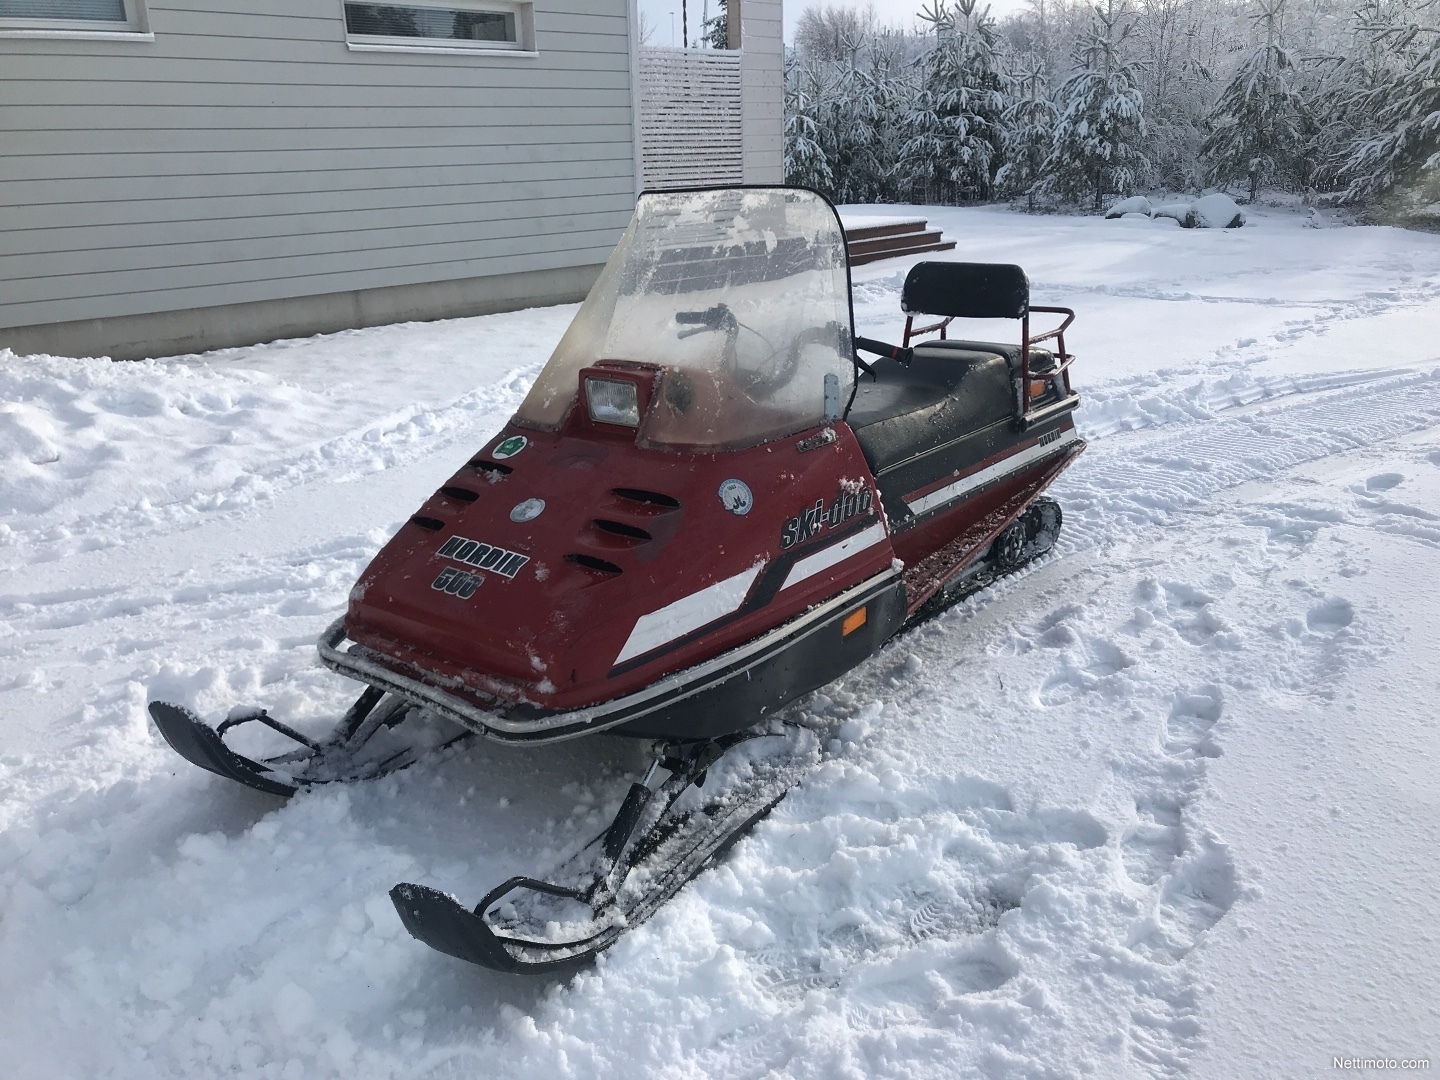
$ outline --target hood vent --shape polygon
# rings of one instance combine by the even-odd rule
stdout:
[[[432,518],[419,515],[415,515],[410,518],[410,522],[423,529],[430,531],[437,531],[445,527],[445,522]]]
[[[580,553],[572,553],[565,556],[566,561],[596,572],[612,575],[617,575],[623,573],[622,568],[615,564],[597,557]]]
[[[653,539],[652,534],[643,529],[623,522],[601,519],[596,519],[591,522],[593,528],[602,533],[636,542],[647,542]]]
[[[643,504],[649,507],[660,509],[678,509],[681,505],[679,501],[668,495],[643,489],[627,488],[613,488],[612,493],[620,499]]]
[[[477,493],[468,489],[452,485],[440,487],[440,493],[451,499],[465,503],[475,502],[479,497]]]
[[[513,467],[496,462],[480,459],[476,459],[469,463],[471,467],[487,475],[492,481],[499,480],[513,471]]]

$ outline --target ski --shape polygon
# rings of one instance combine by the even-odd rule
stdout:
[[[316,784],[357,781],[382,776],[410,766],[427,753],[443,749],[472,736],[468,730],[455,733],[452,726],[403,699],[372,687],[366,689],[327,737],[315,740],[255,708],[237,708],[217,727],[211,727],[192,711],[175,703],[152,701],[148,710],[167,743],[184,758],[207,771],[267,793],[287,797]],[[236,751],[225,740],[226,733],[251,722],[269,728],[297,745],[296,749],[258,760]],[[408,738],[396,732],[404,724]]]
[[[708,772],[738,745],[764,742],[768,737],[749,734],[704,744],[662,748],[643,781],[633,784],[612,825],[554,873],[551,881],[515,876],[486,894],[472,910],[448,894],[423,884],[397,884],[389,894],[403,923],[414,937],[446,955],[502,972],[543,971],[586,962],[642,922],[725,852],[783,799],[814,762],[804,753],[734,762],[728,782],[701,796]],[[654,784],[659,772],[669,773],[662,783]]]

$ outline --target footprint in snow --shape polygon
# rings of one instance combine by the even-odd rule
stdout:
[[[1161,582],[1155,579],[1145,579],[1136,588],[1134,598],[1137,606],[1127,629],[1137,636],[1158,623],[1169,626],[1183,641],[1198,647],[1213,643],[1224,645],[1234,643],[1229,625],[1213,610],[1216,598],[1196,587],[1180,582]]]
[[[1237,873],[1226,845],[1208,833],[1198,833],[1186,822],[1186,811],[1204,779],[1208,761],[1222,754],[1211,733],[1225,712],[1220,688],[1205,684],[1175,695],[1160,734],[1165,754],[1149,771],[1135,800],[1137,821],[1121,840],[1121,856],[1127,874],[1134,882],[1152,888],[1152,907],[1134,928],[1128,946],[1154,962],[1177,963],[1191,951],[1200,935],[1222,919],[1238,897],[1240,889]]]
[[[1176,757],[1190,754],[1210,758],[1220,757],[1221,751],[1209,737],[1210,730],[1221,717],[1223,710],[1220,690],[1213,686],[1203,686],[1187,694],[1177,694],[1165,726],[1165,750]]]
[[[1305,617],[1306,627],[1310,632],[1333,637],[1341,630],[1351,625],[1354,619],[1353,604],[1342,598],[1327,598],[1324,602],[1309,609]]]
[[[1125,698],[1130,693],[1131,679],[1124,673],[1137,662],[1113,642],[1104,638],[1091,638],[1061,624],[1042,635],[1042,643],[1050,647],[1065,649],[1062,660],[1057,669],[1043,681],[1037,696],[1041,706],[1053,707],[1065,704],[1089,693],[1100,693],[1111,699]]]

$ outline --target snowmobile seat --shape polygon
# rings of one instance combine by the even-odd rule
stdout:
[[[1007,422],[1014,414],[1010,359],[1000,347],[962,348],[963,342],[932,342],[916,347],[909,366],[885,358],[873,364],[874,378],[862,377],[847,419],[874,474],[878,475],[997,422]]]

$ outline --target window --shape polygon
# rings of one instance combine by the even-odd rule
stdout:
[[[16,35],[37,34],[52,36],[57,32],[83,35],[134,34],[149,37],[142,0],[0,0],[0,34]]]
[[[416,3],[397,5],[347,0],[343,3],[347,40],[351,48],[366,48],[435,51],[497,50],[515,52],[529,52],[533,35],[531,5],[453,0],[446,4]]]

